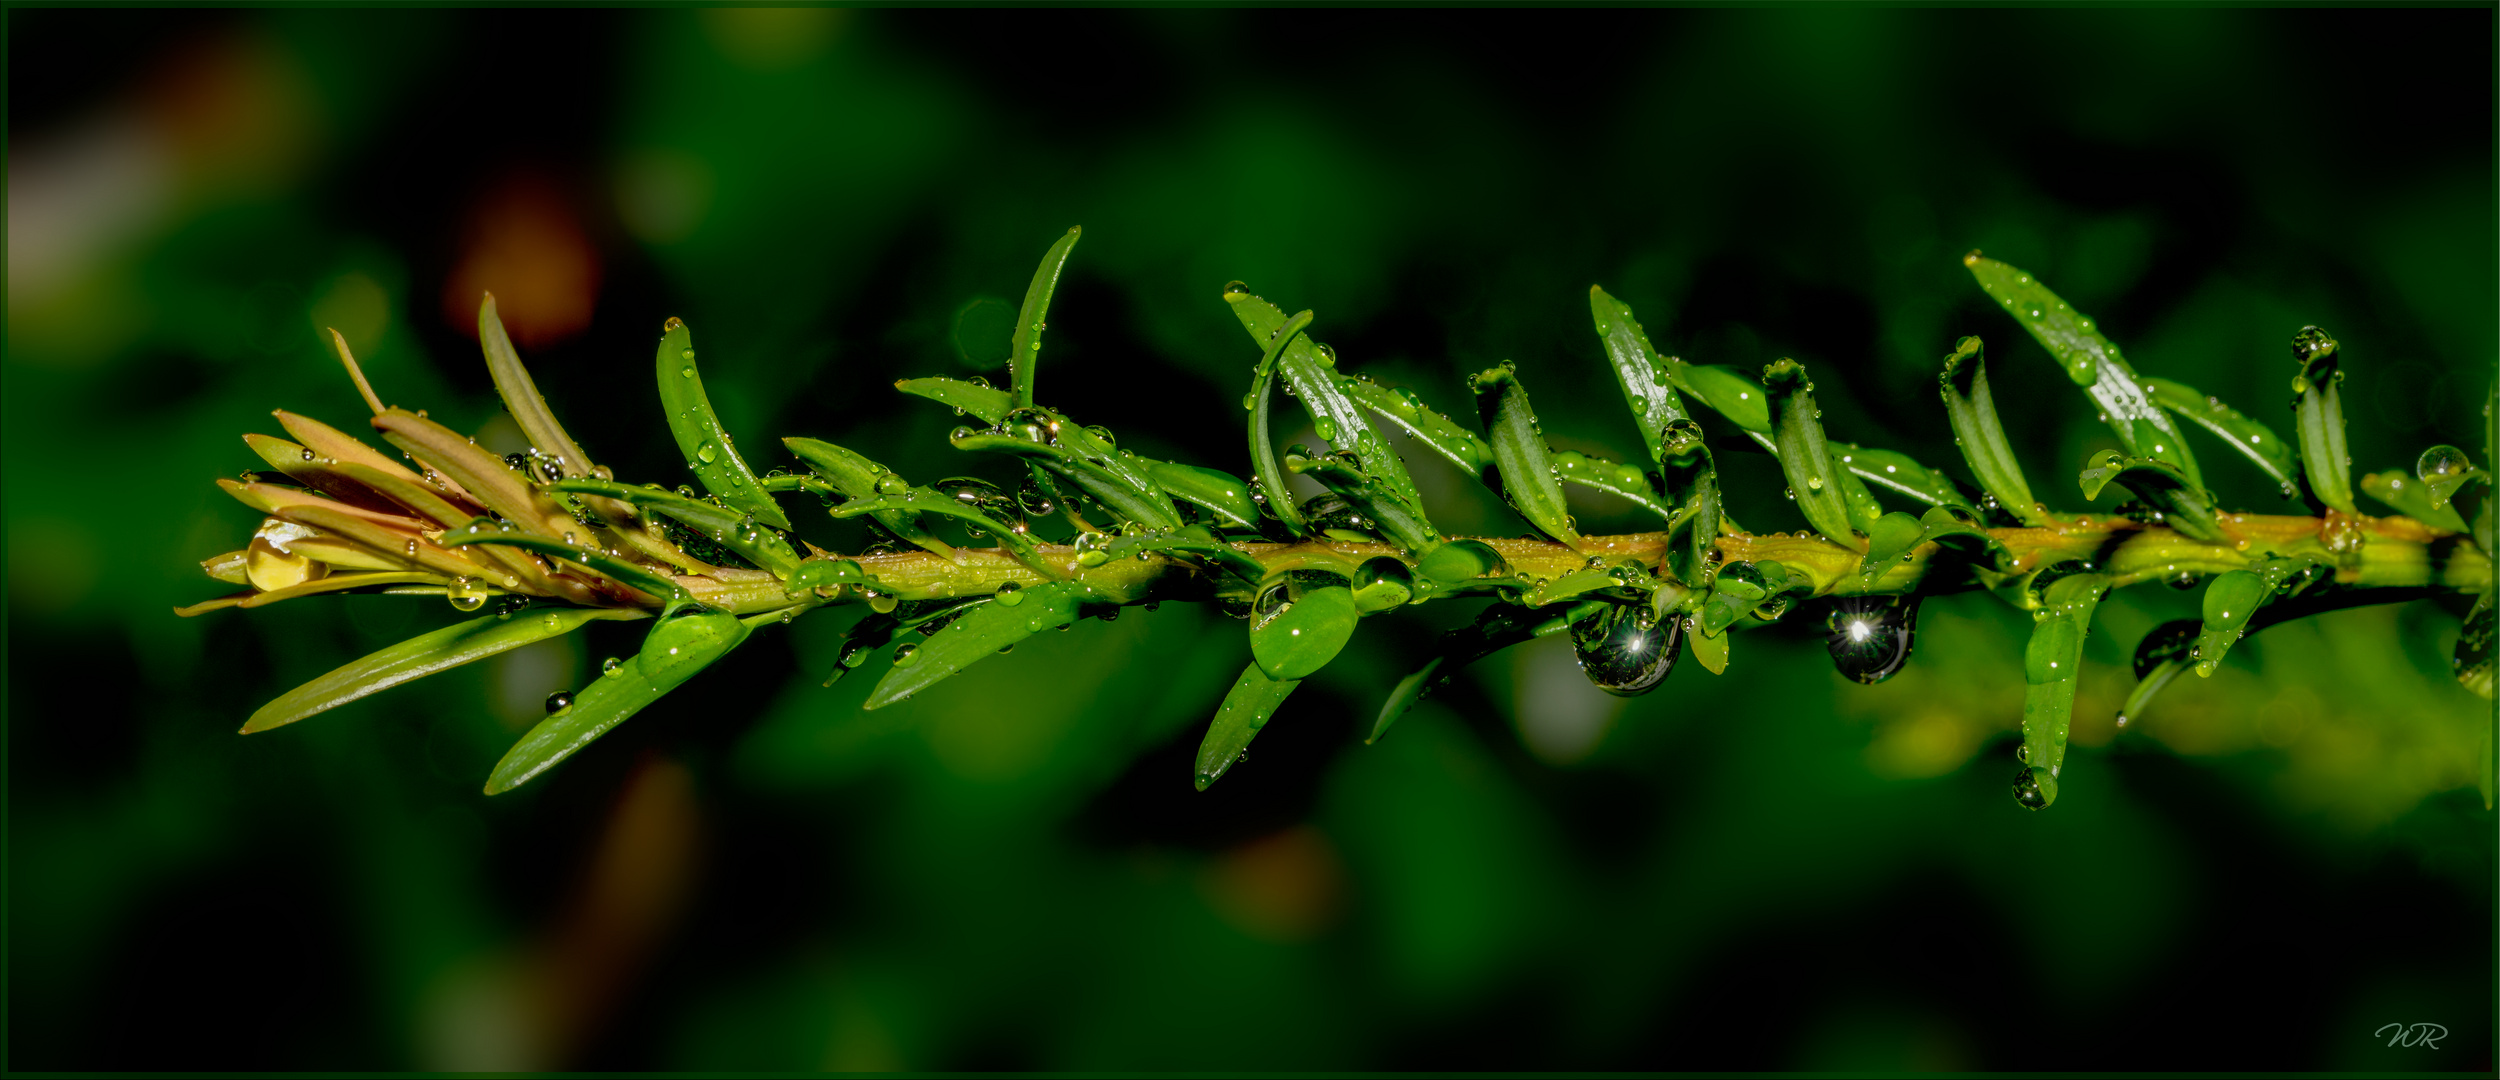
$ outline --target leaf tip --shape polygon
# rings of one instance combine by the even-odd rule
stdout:
[[[1967,267],[1976,267],[1983,257],[1982,252],[1978,249],[1973,249],[1963,256],[1963,264]]]

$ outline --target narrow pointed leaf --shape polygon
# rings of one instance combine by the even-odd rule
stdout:
[[[1107,599],[1082,582],[1054,582],[1023,588],[976,604],[906,655],[898,658],[863,706],[873,710],[895,703],[1039,632],[1071,625],[1079,619],[1082,605]]]
[[[708,492],[765,523],[782,530],[792,529],[791,521],[761,485],[721,425],[702,384],[689,329],[680,319],[669,318],[655,354],[656,380],[670,429],[683,457]]]
[[[2201,473],[2174,420],[2153,402],[2116,345],[2100,334],[2094,321],[2078,312],[2032,276],[2016,268],[1973,252],[1964,259],[1982,288],[2005,308],[2060,364],[2075,384],[2086,388],[2104,419],[2132,456],[2156,458],[2173,463],[2193,487],[2202,488]]]
[[[1841,468],[1862,480],[1869,488],[1903,495],[1930,506],[1952,506],[1968,510],[1976,510],[1948,476],[1898,452],[1833,441],[1827,443],[1836,456]]]
[[[1341,382],[1340,387],[1347,395],[1375,413],[1397,424],[1427,446],[1473,477],[1493,464],[1491,447],[1480,436],[1457,421],[1425,405],[1412,391],[1355,379]]]
[[[1946,356],[1940,381],[1940,391],[1956,441],[1982,488],[2025,525],[2042,528],[2054,524],[2034,497],[1999,421],[1987,376],[1982,340],[1974,336],[1962,338],[1953,354]]]
[[[599,534],[599,530],[582,525],[554,501],[540,493],[502,459],[442,425],[399,408],[392,408],[371,421],[387,440],[458,483],[489,510],[518,527],[546,537],[559,539],[567,532]]]
[[[786,580],[799,564],[800,556],[779,533],[760,527],[739,511],[656,488],[592,479],[574,479],[549,485],[554,490],[601,496],[662,512],[745,558],[754,565]]]
[[[2360,484],[2363,491],[2378,501],[2435,530],[2447,533],[2465,533],[2469,527],[2452,506],[2434,503],[2431,486],[2397,470],[2365,475]]]
[[[1314,458],[1289,453],[1283,461],[1288,473],[1315,478],[1371,522],[1362,532],[1381,536],[1405,550],[1422,552],[1440,544],[1437,533],[1414,504],[1398,496],[1384,483],[1339,453]],[[1348,530],[1330,527],[1315,519],[1312,524],[1323,533],[1342,533]]]
[[[1671,382],[1666,363],[1649,342],[1629,307],[1596,286],[1590,288],[1590,305],[1597,330],[1653,464],[1660,462],[1666,446],[1665,427],[1672,421],[1688,418]]]
[[[1637,467],[1574,451],[1555,451],[1551,458],[1559,479],[1630,500],[1658,515],[1672,526],[1680,517],[1678,508],[1669,504],[1658,492],[1655,484],[1649,475]]]
[[[889,487],[901,492],[911,489],[908,482],[886,467],[848,449],[819,440],[795,437],[783,439],[786,448],[849,500],[873,499]],[[917,515],[903,510],[882,509],[871,512],[874,520],[901,539],[952,560],[955,549],[926,530]]]
[[[2310,325],[2295,335],[2291,350],[2302,371],[2292,380],[2299,461],[2310,492],[2324,505],[2349,513],[2356,512],[2351,493],[2350,464],[2340,399],[2341,368],[2338,343],[2322,329]]]
[[[1175,552],[1203,558],[1255,586],[1266,576],[1266,568],[1259,560],[1209,534],[1197,534],[1188,529],[1167,532],[1138,534],[1120,537],[1095,550],[1102,556],[1096,566],[1147,553]],[[1080,554],[1079,565],[1085,565],[1087,559]]]
[[[247,434],[242,436],[250,449],[272,467],[297,483],[346,504],[386,514],[400,514],[403,508],[362,484],[352,481],[333,468],[333,460],[318,456],[299,444],[257,434]]]
[[[489,615],[471,619],[395,644],[342,666],[278,697],[255,712],[241,730],[246,734],[266,731],[407,682],[515,648],[567,634],[591,621],[642,618],[643,612],[617,609],[542,608],[507,615]]]
[[[496,765],[484,790],[489,796],[513,789],[557,764],[717,661],[747,637],[750,627],[735,616],[717,612],[701,612],[662,619],[647,638],[639,654],[576,692],[572,704],[550,715],[522,737]]]
[[[978,431],[949,439],[954,448],[970,451],[993,451],[1023,457],[1061,477],[1124,520],[1151,527],[1168,528],[1180,525],[1177,511],[1137,458],[1123,458],[1082,433],[1082,429],[1060,420],[1055,442],[1010,431]]]
[[[481,345],[492,378],[507,409],[531,444],[544,454],[552,456],[563,475],[575,477],[594,475],[595,467],[583,450],[573,441],[553,415],[524,366],[499,317],[494,296],[485,295],[477,317]]]
[[[1866,483],[1854,472],[1841,462],[1839,448],[1828,445],[1829,471],[1840,494],[1852,528],[1864,534],[1884,512]]]
[[[1580,544],[1526,391],[1508,366],[1485,370],[1472,380],[1480,415],[1488,433],[1495,460],[1495,489],[1516,510],[1533,525],[1576,551]]]
[[[1015,406],[1013,394],[984,384],[943,377],[926,377],[896,381],[895,385],[898,390],[946,404],[992,425],[998,424]]]
[[[2135,496],[2164,515],[2164,522],[2185,536],[2211,543],[2226,541],[2205,491],[2194,486],[2170,461],[2154,458],[2128,457],[2113,449],[2096,453],[2079,476],[2079,486],[2087,499],[2097,499],[2108,483],[2115,481],[2127,487]]]
[[[2184,384],[2161,378],[2144,378],[2142,383],[2154,402],[2217,436],[2281,486],[2286,497],[2296,495],[2292,444],[2275,433],[2271,428]]]
[[[1034,406],[1035,371],[1041,346],[1040,337],[1046,325],[1047,314],[1059,277],[1074,246],[1081,237],[1081,227],[1073,227],[1048,249],[1030,282],[1019,312],[1017,325],[1011,340],[1010,368],[1013,379],[1015,404],[1019,407]]]
[[[1250,398],[1251,403],[1247,437],[1256,481],[1262,490],[1268,508],[1293,536],[1308,535],[1308,523],[1303,519],[1278,457],[1271,431],[1272,396],[1270,392],[1278,357],[1312,321],[1312,312],[1306,309],[1269,331],[1262,359],[1254,372]]]
[[[1734,368],[1715,365],[1669,364],[1670,376],[1678,385],[1747,432],[1768,436],[1773,430],[1769,398],[1764,388]]]
[[[1780,359],[1764,368],[1766,388],[1772,400],[1775,435],[1781,464],[1791,495],[1808,522],[1828,539],[1855,550],[1863,550],[1865,542],[1852,523],[1848,502],[1836,475],[1833,458],[1825,442],[1817,408],[1812,397],[1812,385],[1803,366],[1791,359]]]
[[[1298,680],[1276,680],[1267,675],[1257,663],[1251,663],[1244,670],[1226,696],[1202,743],[1196,760],[1195,787],[1202,791],[1220,778],[1244,755],[1249,745],[1289,694],[1299,685]]]
[[[1256,528],[1259,514],[1258,505],[1251,499],[1248,484],[1238,477],[1218,470],[1170,462],[1155,462],[1147,467],[1148,474],[1165,493],[1194,504],[1212,513],[1225,525],[1244,528]]]
[[[1035,542],[1026,534],[1020,533],[977,508],[930,488],[912,488],[905,492],[884,494],[857,500],[828,509],[830,516],[838,520],[869,514],[933,514],[957,519],[983,531],[1021,561],[1041,572],[1055,574],[1057,570],[1039,559]]]
[[[238,598],[236,606],[249,609],[307,596],[383,586],[448,584],[449,579],[440,575],[414,571],[383,571],[362,573],[335,573],[286,588],[259,592]],[[486,595],[501,595],[501,591],[488,589]]]
[[[2025,654],[2026,694],[2021,728],[2026,768],[2024,778],[2038,799],[2024,798],[2023,804],[2037,810],[2053,803],[2069,733],[2083,646],[2093,612],[2109,584],[2105,575],[2076,574],[2056,580],[2044,593],[2044,615],[2035,623]],[[2018,798],[2024,786],[2018,783]]]
[[[556,541],[516,531],[501,531],[492,523],[482,519],[462,528],[444,531],[442,543],[447,547],[456,548],[472,545],[503,545],[577,563],[642,591],[657,601],[685,600],[690,596],[682,586],[653,569],[612,556],[598,549]]]
[[[1388,497],[1419,509],[1421,500],[1401,459],[1340,385],[1347,380],[1337,372],[1332,350],[1286,328],[1291,321],[1278,306],[1245,292],[1229,292],[1224,297],[1247,332],[1272,354],[1262,365],[1273,364],[1312,416],[1318,435],[1336,449],[1354,453],[1365,472],[1374,478]]]
[[[428,539],[413,529],[399,530],[329,507],[309,504],[283,507],[274,512],[281,518],[320,529],[352,541],[378,553],[399,557],[413,569],[419,569],[447,577],[476,577],[500,580],[482,556],[450,549],[448,544]]]
[[[1672,491],[1679,488],[1687,493],[1669,527],[1671,535],[1667,560],[1680,582],[1697,589],[1706,585],[1711,572],[1710,559],[1720,534],[1724,517],[1713,458],[1705,446],[1686,465],[1671,461],[1664,466]],[[1682,534],[1684,542],[1677,545],[1674,534]]]
[[[283,410],[275,410],[272,414],[292,437],[319,457],[326,457],[341,465],[352,464],[365,466],[408,483],[432,487],[425,479],[366,443],[319,421]],[[474,506],[481,506],[473,496],[443,478],[445,485],[441,490],[445,497]]]

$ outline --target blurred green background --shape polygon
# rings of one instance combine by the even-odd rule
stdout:
[[[1661,347],[1705,363],[1807,362],[1834,433],[1960,470],[1931,381],[1956,336],[1986,337],[2009,429],[2051,505],[2085,509],[2068,477],[2109,440],[2088,406],[1958,264],[1975,247],[2039,274],[2120,340],[2140,370],[2188,381],[2283,429],[2290,333],[2318,322],[2345,342],[2356,467],[2401,468],[2435,441],[2473,446],[2496,347],[2491,11],[1410,13],[161,12],[10,10],[7,454],[10,1066],[21,1068],[1060,1068],[2490,1069],[2494,822],[2473,785],[2491,710],[2447,678],[2458,605],[2355,610],[2267,631],[2115,732],[2135,638],[2195,609],[2196,594],[2137,588],[2103,605],[2059,805],[2028,815],[2008,798],[2025,620],[1982,594],[1931,600],[1908,672],[1872,689],[1839,678],[1809,628],[1745,635],[1725,677],[1692,667],[1636,701],[1597,694],[1555,641],[1485,661],[1371,748],[1359,742],[1380,699],[1462,606],[1376,619],[1209,793],[1189,788],[1198,733],[1247,653],[1237,623],[1178,604],[1031,642],[897,708],[861,713],[867,678],[823,688],[844,616],[773,630],[545,779],[492,801],[477,790],[505,745],[637,630],[603,625],[246,740],[232,733],[259,702],[365,651],[455,619],[440,603],[358,596],[176,620],[169,609],[221,593],[194,561],[241,546],[258,518],[209,483],[257,464],[237,438],[280,406],[354,427],[364,410],[314,330],[344,331],[385,399],[510,443],[473,337],[477,291],[491,287],[558,415],[623,480],[686,483],[648,381],[652,335],[673,314],[696,329],[714,402],[763,467],[784,465],[773,436],[830,437],[920,476],[1002,473],[945,447],[955,416],[888,388],[898,376],[991,372],[1033,261],[1070,224],[1086,228],[1054,309],[1041,397],[1148,453],[1243,471],[1237,401],[1256,353],[1217,296],[1231,278],[1317,321],[1346,364],[1463,412],[1462,373],[1516,358],[1556,444],[1625,456],[1638,445],[1588,322],[1590,283],[1632,303]],[[1524,529],[1450,470],[1416,459],[1438,519],[1469,532]],[[1765,461],[1736,461],[1732,511],[1759,529],[1801,528]],[[2227,502],[2283,510],[2264,477],[2198,444]],[[2391,1022],[2446,1025],[2438,1048],[2391,1049],[2373,1031]],[[1627,508],[1587,502],[1584,528],[1637,529]],[[801,533],[832,547],[857,535],[812,518]]]

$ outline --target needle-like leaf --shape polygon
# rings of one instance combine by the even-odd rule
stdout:
[[[530,780],[565,759],[718,660],[746,638],[751,626],[734,616],[717,612],[698,612],[661,619],[636,657],[623,661],[577,693],[570,705],[550,714],[517,742],[496,765],[485,787],[486,795],[500,794]]]
[[[1472,381],[1481,419],[1485,425],[1496,464],[1487,482],[1516,510],[1533,525],[1576,551],[1581,542],[1571,519],[1547,448],[1527,394],[1508,363],[1479,373]]]
[[[899,701],[1039,632],[1072,625],[1079,619],[1084,604],[1106,602],[1110,599],[1083,582],[1052,582],[1000,593],[996,598],[976,603],[908,653],[899,652],[890,670],[873,690],[863,707],[874,710]]]
[[[1939,385],[1955,440],[1980,484],[2003,508],[2027,526],[2044,527],[2054,524],[2042,505],[2035,500],[1998,418],[1987,376],[1982,341],[1976,336],[1965,336],[1945,359]]]
[[[2055,800],[2070,727],[2084,641],[2092,614],[2110,581],[2103,575],[2084,573],[2061,578],[2045,589],[2043,609],[2025,650],[2026,693],[2022,723],[2022,757],[2027,766],[2016,782],[2015,793],[2020,804],[2032,809],[2044,808]]]
[[[1825,536],[1846,547],[1863,551],[1866,541],[1853,524],[1849,501],[1838,478],[1834,458],[1825,442],[1818,410],[1812,396],[1813,387],[1803,366],[1792,359],[1780,359],[1764,368],[1765,384],[1772,401],[1776,442],[1790,494],[1810,524]]]
[[[2158,378],[2145,378],[2142,383],[2154,402],[2207,430],[2247,458],[2279,486],[2287,499],[2298,494],[2292,482],[2294,467],[2292,446],[2267,426],[2180,382]]]
[[[2116,345],[2100,334],[2094,321],[2078,312],[2030,274],[1972,251],[1964,260],[1983,290],[2002,305],[2059,362],[2074,383],[2087,389],[2104,419],[2131,456],[2159,458],[2176,466],[2191,486],[2202,489],[2201,473],[2174,420],[2152,401]]]
[[[594,620],[641,619],[646,613],[625,609],[569,608],[541,608],[474,618],[384,648],[336,669],[282,695],[254,713],[241,730],[245,735],[270,730],[401,684],[513,649],[566,634]]]
[[[786,580],[796,568],[801,557],[779,533],[759,526],[753,518],[732,509],[661,489],[593,479],[571,479],[548,485],[553,490],[601,496],[662,512],[741,556],[756,566]]]
[[[1073,248],[1081,236],[1081,228],[1072,227],[1046,253],[1030,282],[1020,309],[1017,326],[1012,336],[1009,363],[1013,379],[1015,404],[1019,407],[1031,407],[1035,405],[1034,387],[1035,371],[1041,346],[1040,337],[1046,326],[1047,313],[1060,275]]]
[[[1195,786],[1201,792],[1217,780],[1245,755],[1247,747],[1300,681],[1273,679],[1255,662],[1246,666],[1222,703],[1203,740],[1196,759]]]
[[[1670,422],[1689,418],[1673,388],[1665,360],[1653,348],[1629,307],[1593,284],[1588,295],[1597,331],[1654,466],[1662,459],[1666,445],[1665,429]]]
[[[495,298],[487,293],[480,306],[478,321],[480,340],[492,379],[507,409],[532,445],[551,457],[564,476],[578,477],[594,475],[595,466],[557,421],[530,377],[498,316]]]
[[[997,425],[1016,406],[1011,393],[988,386],[986,382],[959,380],[942,376],[898,380],[895,385],[898,390],[933,400],[974,416],[991,425]]]
[[[675,441],[688,466],[713,496],[775,528],[789,530],[792,524],[737,451],[715,413],[702,384],[688,327],[679,318],[668,319],[655,355],[656,376],[660,397]]]

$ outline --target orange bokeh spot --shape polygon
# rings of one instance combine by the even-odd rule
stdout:
[[[513,340],[522,348],[543,347],[578,334],[590,324],[599,282],[598,256],[566,192],[539,173],[520,173],[491,189],[471,210],[464,231],[461,254],[444,287],[444,314],[453,324],[475,337],[479,304],[485,292],[495,294],[500,316]]]

